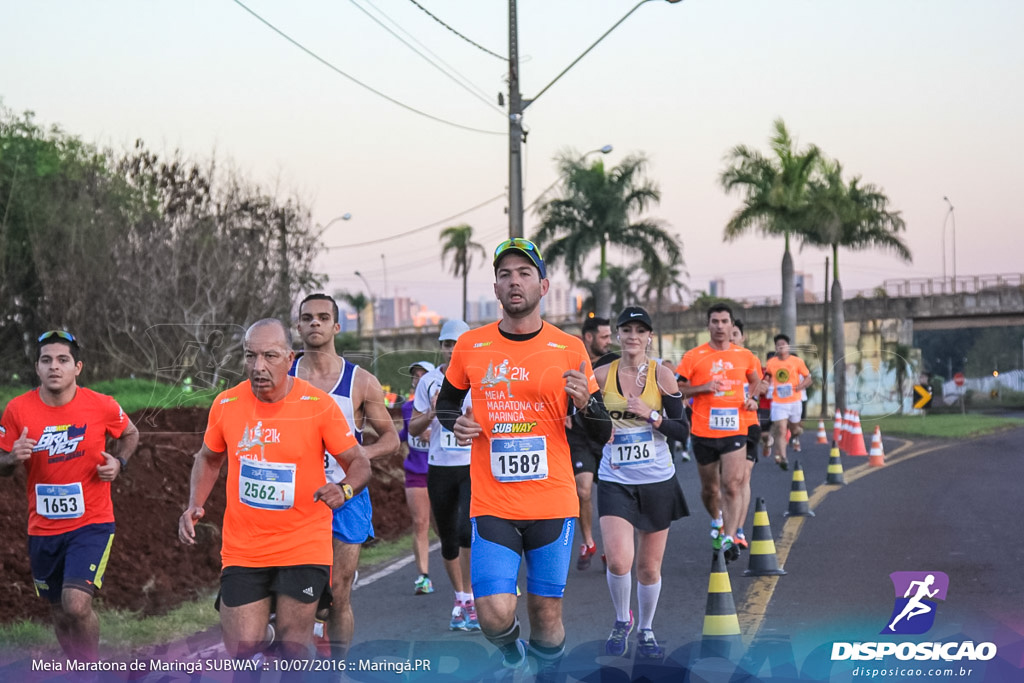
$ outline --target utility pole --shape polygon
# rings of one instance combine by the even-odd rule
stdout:
[[[524,219],[522,173],[522,153],[523,131],[522,127],[523,107],[519,83],[518,36],[517,35],[517,0],[509,0],[509,174],[509,237],[524,237]]]

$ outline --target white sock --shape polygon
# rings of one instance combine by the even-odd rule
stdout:
[[[661,578],[655,584],[648,585],[637,583],[639,629],[651,629],[653,621],[660,595],[662,584]]]
[[[458,601],[463,604],[473,599],[473,593],[465,593],[456,591],[455,594]]]
[[[616,613],[616,620],[625,622],[629,622],[630,616],[631,578],[631,572],[628,572],[624,575],[615,575],[609,570],[606,574],[607,582],[612,600]]]

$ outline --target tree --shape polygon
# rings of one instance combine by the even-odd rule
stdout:
[[[674,294],[680,298],[687,292],[686,286],[682,284],[682,278],[687,274],[681,257],[675,261],[667,261],[657,255],[645,257],[641,264],[641,269],[646,275],[646,280],[643,286],[643,296],[649,300],[653,296],[655,301],[653,321],[658,332],[658,355],[663,356],[663,342],[660,327],[660,320],[665,296]]]
[[[487,252],[482,245],[472,241],[473,228],[465,223],[460,225],[448,227],[441,231],[442,247],[442,263],[451,257],[451,271],[454,277],[462,277],[462,320],[465,321],[467,317],[467,284],[468,272],[472,268],[474,254],[486,260]]]
[[[799,151],[782,119],[774,121],[774,133],[770,140],[773,157],[766,157],[756,150],[740,145],[732,149],[726,157],[729,164],[720,176],[720,183],[727,193],[738,191],[743,195],[743,205],[733,214],[724,231],[724,241],[732,241],[753,229],[767,236],[783,236],[785,243],[781,272],[782,276],[781,331],[795,341],[796,305],[793,264],[790,249],[790,236],[806,234],[814,230],[807,217],[807,198],[811,178],[821,153],[814,144]]]
[[[610,303],[609,310],[618,312],[635,301],[634,293],[638,288],[631,279],[638,269],[638,265],[626,266],[608,265],[606,273],[607,291]],[[588,296],[583,302],[583,309],[596,314],[596,304],[602,284],[600,280],[581,280],[576,285],[590,292]],[[614,315],[598,317],[609,317],[614,319]]]
[[[820,174],[810,182],[808,210],[809,219],[816,227],[816,231],[803,233],[804,243],[832,248],[833,280],[830,293],[832,318],[831,336],[834,364],[835,403],[837,410],[846,410],[845,363],[844,304],[839,267],[839,247],[851,250],[881,249],[891,251],[906,262],[911,261],[911,253],[898,234],[906,229],[899,211],[890,210],[888,197],[876,186],[862,183],[859,175],[846,184],[842,177],[842,167],[838,162],[821,159]]]
[[[355,293],[341,291],[336,294],[356,311],[357,316],[356,320],[357,324],[357,337],[362,339],[363,317],[366,309],[372,302],[366,295],[361,292]]]
[[[629,254],[652,258],[660,255],[669,262],[681,259],[681,247],[677,239],[666,231],[664,222],[654,218],[642,219],[637,217],[660,200],[660,193],[655,184],[643,176],[648,162],[643,155],[631,155],[607,172],[602,161],[597,159],[587,167],[582,157],[573,152],[565,152],[558,157],[558,165],[561,182],[561,195],[541,205],[538,210],[541,222],[533,238],[551,266],[561,265],[566,269],[571,285],[582,281],[584,262],[595,249],[599,250],[600,258],[596,311],[599,317],[611,318],[611,283],[608,277],[608,246],[614,244]]]

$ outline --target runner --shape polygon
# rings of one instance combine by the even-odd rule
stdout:
[[[772,379],[772,401],[771,416],[776,462],[784,471],[788,469],[787,450],[787,429],[794,441],[794,450],[799,451],[799,437],[802,432],[801,417],[803,405],[801,401],[801,392],[812,384],[813,380],[807,367],[803,360],[790,353],[790,339],[785,334],[779,334],[774,337],[776,356],[767,362],[767,370]]]
[[[708,309],[707,318],[711,338],[709,342],[687,352],[676,370],[684,382],[682,392],[684,396],[693,396],[692,439],[702,485],[702,500],[711,517],[713,549],[724,550],[726,561],[737,559],[740,548],[735,543],[735,534],[744,517],[742,484],[748,467],[745,463],[746,425],[741,423],[741,410],[756,410],[756,390],[749,396],[744,395],[744,383],[757,388],[760,378],[760,362],[748,351],[729,342],[733,326],[731,309],[726,304],[715,304]]]
[[[741,524],[746,520],[750,504],[750,480],[753,467],[757,463],[758,451],[762,435],[758,414],[759,409],[754,411],[741,410],[741,422],[747,426],[746,447],[746,455],[747,465],[741,486],[742,504],[741,502],[742,517],[737,528],[735,542],[744,550],[750,547]],[[741,348],[746,348],[746,337],[742,321],[738,318],[733,321],[733,327],[730,337],[732,343]],[[745,397],[749,395],[763,395],[767,390],[768,385],[767,378],[763,377],[755,391],[750,393],[750,384],[744,384]],[[758,363],[758,375],[763,376],[763,371],[756,356]]]
[[[224,392],[214,400],[202,446],[193,465],[188,506],[179,519],[178,539],[188,545],[195,545],[195,524],[205,515],[204,506],[226,459],[228,464],[227,497],[222,534],[222,570],[219,606],[224,643],[229,656],[239,659],[251,657],[262,648],[272,608],[276,613],[277,641],[284,657],[309,659],[317,603],[328,585],[332,555],[330,531],[332,510],[347,504],[369,479],[370,466],[337,405],[325,393],[305,381],[287,375],[293,356],[288,330],[278,319],[264,319],[253,324],[245,334],[245,363],[248,380]],[[348,474],[339,484],[326,482],[324,450],[334,456]]]
[[[369,425],[379,437],[376,442],[363,448],[363,452],[368,459],[395,454],[400,446],[397,431],[385,405],[383,391],[376,377],[362,368],[348,362],[335,351],[334,338],[340,330],[337,303],[327,294],[313,293],[300,302],[297,328],[303,343],[303,350],[292,363],[289,374],[305,380],[331,396],[341,409],[360,445],[365,426]],[[342,659],[347,652],[354,634],[354,617],[351,605],[351,594],[362,544],[373,537],[372,508],[368,489],[362,489],[353,500],[335,511],[332,524],[333,536],[333,565],[331,575],[332,603],[327,618],[327,632],[333,658]],[[339,483],[345,478],[345,469],[329,456],[325,458],[328,482]]]
[[[759,424],[761,431],[761,441],[763,450],[762,457],[770,457],[773,444],[773,439],[771,435],[771,416],[772,392],[769,375],[769,384],[765,394],[759,398],[758,410],[757,411]],[[775,356],[775,350],[767,352],[765,364]]]
[[[454,603],[449,622],[450,630],[480,630],[470,578],[471,545],[470,508],[471,491],[470,476],[470,447],[458,445],[451,431],[444,429],[436,419],[435,402],[444,379],[444,373],[458,338],[470,328],[462,320],[449,320],[442,327],[439,337],[442,365],[424,376],[417,388],[413,416],[410,422],[410,434],[422,436],[429,433],[429,465],[427,481],[429,498],[440,540],[442,557],[446,571],[454,592]],[[470,405],[467,397],[464,407]]]
[[[579,500],[579,533],[583,540],[577,562],[577,570],[585,570],[590,567],[597,550],[592,533],[593,517],[592,490],[595,477],[601,457],[603,445],[590,440],[581,429],[572,430],[572,420],[567,418],[566,434],[572,456],[574,469],[577,493]],[[581,337],[590,359],[592,366],[596,367],[597,361],[608,354],[611,343],[611,331],[609,319],[593,317],[584,321],[581,331]]]
[[[414,594],[419,595],[433,593],[433,588],[429,573],[429,533],[431,513],[429,498],[427,492],[427,481],[429,441],[429,434],[414,436],[408,433],[408,427],[413,411],[413,401],[411,397],[402,404],[403,427],[399,434],[399,439],[407,444],[408,454],[404,460],[406,500],[413,523],[413,550],[415,562],[420,573],[414,583]],[[411,391],[413,396],[422,376],[434,369],[434,365],[426,361],[419,361],[409,366],[408,370],[411,378]]]
[[[664,658],[664,649],[657,643],[652,626],[662,585],[661,567],[671,522],[689,514],[676,474],[667,438],[685,441],[688,431],[674,372],[646,355],[651,343],[652,322],[646,311],[638,307],[627,307],[619,316],[616,324],[623,357],[594,371],[614,428],[612,441],[605,444],[599,470],[598,509],[608,565],[606,577],[617,619],[605,646],[605,654],[624,657],[628,649],[628,637],[634,625],[630,603],[632,565],[636,554],[639,633],[636,656],[643,658]],[[634,551],[634,531],[638,536],[638,547]]]
[[[436,406],[441,425],[453,431],[460,444],[472,444],[471,474],[473,490],[471,509],[473,529],[472,581],[480,624],[485,635],[502,653],[505,668],[524,668],[528,661],[516,614],[517,577],[522,554],[526,557],[527,605],[531,628],[529,652],[537,661],[540,678],[554,673],[564,652],[565,638],[561,602],[571,558],[574,520],[579,508],[570,454],[565,436],[564,417],[574,412],[593,440],[602,443],[610,436],[610,424],[582,342],[541,320],[539,304],[549,287],[543,259],[534,243],[518,237],[501,243],[495,251],[495,293],[502,306],[502,320],[463,334],[456,346]],[[472,408],[463,415],[459,405],[471,390]]]
[[[41,386],[9,401],[0,420],[0,475],[10,476],[18,463],[24,464],[27,474],[28,532],[30,564],[36,593],[50,603],[56,636],[65,654],[83,662],[98,662],[99,626],[92,599],[102,583],[116,529],[109,485],[123,470],[138,444],[139,432],[114,399],[76,385],[83,366],[77,339],[65,330],[51,330],[37,337],[36,370]],[[115,439],[111,452],[106,451],[106,436]]]

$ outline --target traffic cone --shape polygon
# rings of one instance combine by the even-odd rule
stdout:
[[[785,571],[778,566],[776,552],[764,499],[757,498],[749,553],[750,553],[748,569],[744,572],[744,576],[775,576],[786,575]]]
[[[709,582],[707,602],[702,634],[701,657],[720,657],[728,659],[733,652],[738,652],[741,645],[741,634],[730,582],[723,551],[714,554]]]
[[[823,420],[819,420],[818,426],[817,437],[817,444],[828,444],[827,434],[826,434],[824,422]]]
[[[865,445],[858,412],[854,412],[852,429],[850,433],[848,448],[844,449],[851,456],[864,456],[868,455]]]
[[[833,443],[839,443],[841,446],[841,436],[842,438],[844,424],[842,411],[837,410],[835,414],[833,433]]]
[[[880,426],[876,424],[876,428],[872,438],[871,446],[868,463],[869,467],[881,467],[885,465],[884,458],[884,454],[880,430]]]
[[[808,496],[802,467],[798,461],[794,461],[794,468],[788,510],[783,514],[786,516],[808,516],[812,517],[816,514],[809,509]]]
[[[834,441],[831,448],[827,472],[826,484],[839,485],[846,485],[840,457],[840,451]]]

